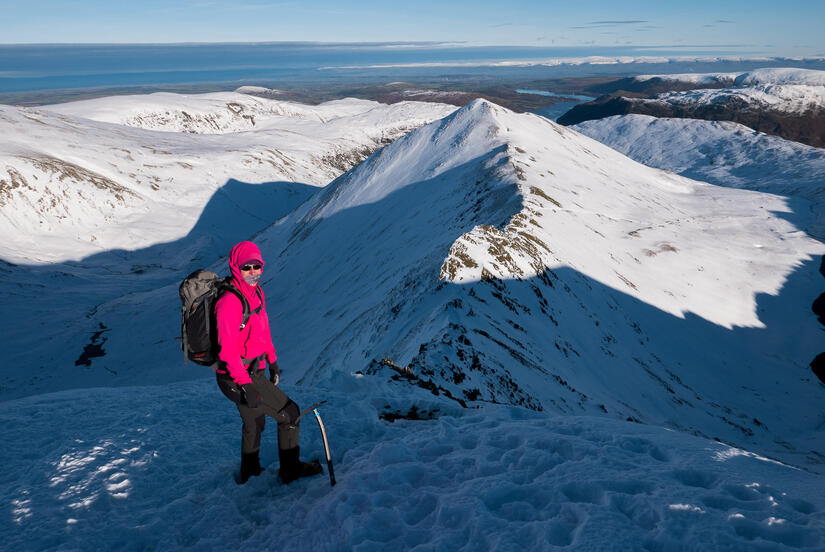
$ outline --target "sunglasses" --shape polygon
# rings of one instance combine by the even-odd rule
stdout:
[[[260,270],[262,269],[262,265],[258,264],[246,264],[240,267],[241,271],[250,272],[248,271],[256,270]]]

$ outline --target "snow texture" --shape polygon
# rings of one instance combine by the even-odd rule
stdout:
[[[728,82],[742,86],[750,86],[774,84],[825,86],[825,71],[794,68],[764,68],[742,73],[729,72],[717,73],[693,73],[642,75],[634,76],[634,80],[642,82],[655,78],[666,80],[693,84],[718,83]]]
[[[187,96],[165,93],[142,96],[117,96],[30,109],[0,106],[0,129],[5,137],[0,147],[0,232],[7,237],[0,246],[0,257],[12,262],[52,262],[74,260],[99,252],[121,249],[131,250],[185,237],[209,241],[222,231],[217,228],[196,228],[206,206],[223,194],[225,217],[243,216],[252,224],[246,230],[248,236],[292,209],[321,187],[380,147],[416,127],[448,114],[456,108],[440,104],[405,102],[389,106],[362,100],[341,100],[310,106],[232,93]],[[246,198],[229,197],[232,188],[250,188]],[[222,241],[210,249],[211,257],[232,245]]]
[[[693,179],[705,181],[717,185],[758,191],[774,194],[804,198],[811,202],[812,223],[805,229],[820,241],[825,241],[825,150],[758,132],[742,125],[730,122],[716,122],[688,119],[657,118],[645,115],[630,114],[580,123],[573,128],[646,165],[671,171]]]
[[[321,410],[331,441],[338,485],[330,487],[326,474],[284,486],[277,481],[274,430],[266,430],[262,458],[266,471],[243,486],[236,485],[231,474],[237,467],[239,422],[234,408],[218,393],[212,380],[154,387],[70,391],[0,403],[0,436],[5,444],[0,492],[6,507],[0,533],[8,550],[189,550],[270,549],[303,551],[368,550],[821,550],[825,544],[825,503],[820,492],[822,478],[723,444],[651,426],[591,417],[561,416],[493,405],[467,410],[444,404],[422,390],[395,396],[353,375],[340,375],[334,388],[285,388],[301,405],[321,397],[330,401]],[[385,403],[405,410],[413,404],[432,410],[432,419],[384,421]],[[302,422],[301,444],[307,457],[324,457],[318,428],[313,421]]]
[[[733,84],[734,80],[741,74],[737,73],[681,73],[679,74],[674,74],[638,75],[632,78],[639,82],[644,82],[653,79],[659,79],[668,81],[681,82],[697,85],[706,84],[728,83]]]
[[[716,185],[645,166],[590,138],[533,114],[517,114],[480,99],[460,109],[407,102],[391,107],[352,99],[317,107],[220,94],[186,98],[162,95],[94,100],[44,110],[2,108],[3,216],[1,331],[6,339],[1,365],[0,437],[4,444],[0,497],[7,505],[0,536],[10,549],[534,550],[820,550],[825,546],[824,387],[806,365],[821,349],[822,330],[809,307],[823,286],[818,260],[825,251],[811,207],[822,195],[816,178],[782,180],[804,159],[803,171],[819,169],[817,153],[755,138],[740,128],[725,126],[697,132],[737,163]],[[208,368],[183,364],[175,337],[179,330],[178,283],[196,265],[223,272],[222,246],[252,235],[268,263],[262,277],[285,389],[303,407],[318,400],[329,432],[338,483],[333,489],[325,476],[279,485],[272,423],[264,435],[264,475],[237,486],[240,423],[234,406],[221,395]],[[322,456],[319,431],[309,418],[302,423],[302,456]],[[91,252],[84,229],[96,224],[99,232],[118,230]],[[237,132],[244,121],[226,102],[241,102],[256,128]],[[702,165],[675,149],[661,163]],[[311,191],[291,204],[281,194],[291,186]],[[242,182],[275,182],[269,198]],[[163,191],[168,211],[139,198]],[[382,149],[348,158],[347,151],[385,144]],[[772,178],[761,169],[772,158],[780,165]],[[223,194],[214,194],[230,177],[240,179]],[[51,225],[49,232],[23,225],[29,220]],[[56,207],[37,202],[53,195]]]
[[[766,109],[774,111],[798,114],[802,114],[812,109],[822,109],[825,105],[825,71],[785,68],[770,68],[757,70],[735,76],[730,87],[722,89],[703,89],[659,94],[652,99],[633,99],[639,102],[658,102],[679,105],[736,103],[735,105],[746,105],[753,109]],[[732,75],[726,74],[681,74],[679,75],[648,75],[636,79],[644,80],[655,77],[693,83],[698,85],[716,80],[723,81]]]

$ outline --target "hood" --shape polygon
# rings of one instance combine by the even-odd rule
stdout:
[[[240,267],[250,261],[259,261],[263,267],[264,262],[259,248],[252,242],[248,241],[244,241],[235,245],[232,249],[229,256],[229,265],[234,285],[245,295],[251,298],[255,295],[255,288],[246,283],[242,277]]]

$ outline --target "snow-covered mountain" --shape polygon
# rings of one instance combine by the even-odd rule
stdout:
[[[116,124],[160,131],[207,134],[223,134],[247,131],[272,129],[282,132],[292,131],[302,135],[316,133],[319,138],[334,137],[336,131],[342,134],[338,138],[358,139],[360,133],[369,135],[374,142],[386,143],[404,132],[449,112],[443,105],[427,109],[417,104],[405,102],[387,105],[372,101],[349,98],[331,101],[314,106],[251,95],[263,93],[254,87],[240,87],[239,91],[189,95],[165,93],[100,98],[42,107],[51,112]],[[323,125],[303,124],[302,120],[314,123],[336,123]]]
[[[570,125],[609,116],[633,113],[664,117],[735,121],[760,131],[819,147],[825,145],[825,71],[783,68],[757,70],[737,75],[729,87],[697,88],[704,82],[725,77],[721,75],[700,74],[694,75],[674,75],[670,77],[675,83],[688,83],[691,90],[659,93],[650,98],[636,98],[620,96],[605,96],[593,102],[576,106],[558,120],[561,124]],[[648,81],[655,79],[668,79],[665,75],[645,76]]]
[[[732,72],[660,74],[640,75],[629,78],[640,83],[648,83],[655,80],[692,85],[696,88],[727,88],[731,86],[788,85],[825,86],[825,71],[796,68],[780,67],[782,68],[771,68],[759,69],[743,73],[736,73]]]
[[[640,83],[648,83],[655,80],[676,83],[687,84],[697,88],[722,88],[732,86],[736,79],[741,74],[735,73],[680,73],[674,74],[638,75],[628,79]]]
[[[178,283],[197,254],[189,236],[56,264],[3,264],[2,328],[12,347],[4,349],[1,415],[9,448],[2,496],[10,502],[11,530],[0,533],[12,547],[223,548],[228,541],[258,546],[274,542],[298,549],[528,548],[567,546],[606,550],[690,548],[820,548],[825,543],[820,486],[825,459],[822,402],[825,389],[806,366],[820,346],[822,331],[809,307],[823,284],[817,269],[825,246],[803,230],[815,227],[809,199],[708,184],[645,166],[569,128],[480,100],[402,136],[348,171],[253,237],[267,260],[263,281],[286,390],[303,405],[323,398],[340,483],[332,490],[322,477],[278,487],[273,468],[238,489],[228,475],[237,462],[237,414],[216,390],[206,367],[184,367],[175,337],[179,330]],[[71,118],[68,125],[181,141],[181,135]],[[218,202],[258,202],[248,186],[238,186]],[[192,137],[218,148],[249,133]],[[302,423],[302,448],[319,452],[317,431]],[[154,260],[159,265],[123,270],[135,259]],[[268,442],[262,460],[272,463],[275,446]],[[238,166],[239,157],[226,156],[227,172]],[[26,429],[34,436],[24,445],[18,436]],[[207,150],[203,164],[219,163]],[[167,147],[171,164],[179,154]]]
[[[810,200],[811,222],[805,229],[818,240],[825,241],[825,150],[758,132],[737,123],[688,119],[659,118],[643,115],[625,115],[584,122],[572,128],[646,165],[671,171],[687,177],[721,186],[739,188]]]
[[[232,244],[263,229],[378,148],[415,127],[448,114],[456,108],[440,104],[407,102],[389,106],[361,100],[342,100],[314,107],[235,94],[190,96],[160,94],[106,98],[36,109],[0,106],[0,234],[0,281],[4,285],[0,329],[8,339],[0,369],[7,381],[0,389],[0,396],[31,394],[30,375],[18,367],[29,362],[39,367],[40,390],[102,384],[101,374],[83,369],[105,339],[108,329],[91,319],[97,307],[110,299],[165,285],[227,253]],[[156,121],[169,113],[167,130],[175,129],[184,105],[188,114],[221,110],[232,114],[231,104],[268,108],[269,120],[260,114],[256,130],[216,135],[148,130],[115,123]],[[122,358],[101,370],[107,379],[121,372]],[[167,378],[193,377],[198,371],[163,371]],[[133,381],[146,381],[139,372]]]
[[[596,414],[663,425],[756,448],[762,453],[820,469],[820,385],[806,365],[818,351],[821,331],[809,307],[821,287],[816,258],[825,248],[801,231],[809,221],[784,197],[709,185],[645,167],[594,141],[532,114],[519,115],[479,100],[448,117],[414,131],[369,158],[255,238],[269,262],[264,278],[280,356],[289,380],[320,387],[358,374],[383,380],[398,375],[382,359],[410,368],[416,377],[398,382],[427,388],[465,404],[496,402],[567,414]],[[107,327],[107,357],[92,363],[93,372],[131,348],[141,366],[165,363],[162,351],[174,350],[175,288],[169,288],[100,305],[89,322]],[[782,411],[765,407],[765,396],[787,396],[809,406]],[[143,304],[135,324],[148,329],[140,337],[116,321]]]
[[[723,73],[685,73],[663,74],[648,74],[622,78],[594,85],[587,88],[588,93],[599,97],[606,96],[652,97],[656,94],[701,88],[726,88],[733,85],[735,78],[741,73]]]
[[[421,124],[443,117],[455,108],[440,104],[408,102],[392,105],[352,99],[311,106],[230,93],[187,96],[160,93],[146,96],[118,96],[31,109],[0,106],[0,130],[6,138],[0,146],[0,200],[3,206],[0,230],[8,238],[0,247],[0,256],[9,261],[61,261],[119,248],[134,249],[184,237],[195,227],[209,201],[223,197],[222,207],[228,217],[255,219],[245,230],[247,236],[293,208],[312,193],[377,149]],[[246,185],[251,191],[241,200],[224,188]],[[207,239],[221,232],[210,228],[191,238]],[[223,253],[227,241],[222,239],[217,249]],[[150,132],[129,126],[170,132]]]

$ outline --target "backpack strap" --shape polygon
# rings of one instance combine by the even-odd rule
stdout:
[[[263,301],[260,289],[256,286],[255,291],[259,299],[260,303],[256,309],[250,310],[249,302],[246,298],[231,282],[231,278],[226,278],[221,287],[223,291],[233,293],[241,302],[243,309],[243,318],[242,323],[239,329],[242,330],[247,324],[252,313],[259,314],[263,306]]]

